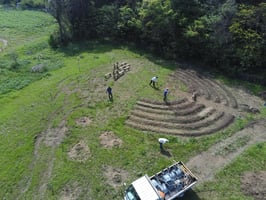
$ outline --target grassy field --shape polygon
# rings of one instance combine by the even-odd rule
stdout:
[[[157,139],[164,135],[138,131],[123,125],[136,101],[142,97],[153,98],[157,100],[162,100],[162,90],[167,84],[167,75],[174,70],[174,65],[128,48],[96,43],[71,44],[63,50],[51,50],[47,43],[47,39],[56,26],[54,20],[47,14],[34,11],[18,11],[1,9],[0,14],[0,36],[8,41],[8,47],[0,55],[0,108],[0,199],[59,199],[66,195],[68,187],[75,199],[122,199],[123,186],[115,188],[108,184],[103,172],[107,166],[127,171],[128,175],[125,182],[129,183],[141,175],[147,174],[151,175],[177,160],[188,161],[190,157],[203,151],[221,139],[227,137],[243,127],[248,119],[240,119],[227,130],[208,136],[189,138],[167,136],[171,142],[166,148],[171,152],[172,157],[165,156],[160,153]],[[196,199],[252,199],[242,194],[240,188],[240,174],[247,170],[266,170],[266,144],[262,143],[251,148],[218,174],[216,180],[197,187],[192,195],[185,198]],[[131,64],[132,70],[116,82],[112,80],[104,81],[104,74],[111,72],[113,63],[125,61]],[[77,162],[69,159],[68,153],[72,147],[80,141],[84,141],[89,146],[89,158],[83,162]],[[123,141],[123,146],[110,149],[103,148],[99,142],[99,136],[106,131],[111,131]],[[160,82],[159,90],[154,90],[147,85],[152,75],[159,75]],[[61,141],[57,143],[48,143],[52,139],[46,137],[45,133],[60,133],[62,127],[67,129],[66,133],[61,140],[54,134],[54,141]],[[78,126],[76,120],[86,115],[92,122],[87,126]],[[113,86],[114,102],[109,102],[105,90],[108,85]],[[41,73],[30,73],[31,67],[42,63],[46,70]],[[265,109],[259,117],[266,116]],[[242,163],[250,163],[244,167]],[[176,98],[170,95],[170,100]]]

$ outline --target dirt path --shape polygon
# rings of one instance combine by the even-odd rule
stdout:
[[[212,180],[214,177],[215,173],[228,164],[238,156],[249,147],[259,142],[266,142],[266,119],[262,119],[251,123],[242,130],[236,133],[232,136],[216,144],[206,151],[201,153],[198,155],[192,158],[186,163],[189,168],[199,177],[199,182],[202,182]]]
[[[52,176],[55,158],[55,150],[61,143],[65,137],[67,133],[68,129],[66,126],[66,118],[72,110],[67,110],[68,100],[68,96],[74,91],[70,91],[67,87],[60,83],[58,92],[53,96],[51,96],[52,100],[57,98],[63,93],[66,95],[64,99],[64,103],[62,107],[56,110],[49,115],[48,128],[35,137],[34,157],[32,162],[29,167],[31,171],[30,176],[26,179],[22,181],[23,186],[21,190],[20,195],[15,199],[21,199],[23,195],[27,192],[32,183],[32,180],[35,172],[35,168],[39,165],[44,165],[45,161],[45,170],[39,174],[39,186],[35,195],[33,199],[39,200],[41,199],[45,199],[45,195],[49,186],[49,181]],[[64,113],[64,118],[58,126],[59,127],[53,127],[53,121],[59,113]],[[43,156],[41,149],[43,146],[50,147],[50,150],[47,150]]]

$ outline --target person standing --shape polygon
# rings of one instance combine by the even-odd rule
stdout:
[[[196,102],[197,100],[197,92],[195,90],[192,94],[191,99],[192,97],[192,101]]]
[[[167,98],[169,91],[167,87],[164,91],[163,96],[164,96],[163,100],[166,101],[167,101]]]
[[[165,138],[159,138],[158,141],[160,145],[160,149],[163,150],[163,144],[167,143],[168,141],[169,143],[169,140]]]
[[[111,102],[113,100],[112,89],[109,85],[108,88],[106,90],[107,94],[108,92],[108,97]]]
[[[158,76],[156,76],[152,77],[152,79],[150,81],[149,85],[151,85],[155,88],[156,87],[156,83],[158,79]]]

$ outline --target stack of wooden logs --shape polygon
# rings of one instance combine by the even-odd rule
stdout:
[[[120,65],[117,61],[113,66],[113,71],[111,74],[110,72],[106,74],[105,75],[105,80],[107,80],[113,76],[113,79],[116,81],[117,80],[127,72],[130,71],[130,66],[131,68],[130,64],[129,64],[125,62],[120,63]]]

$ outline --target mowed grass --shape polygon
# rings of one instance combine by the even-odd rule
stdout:
[[[107,179],[104,174],[107,166],[128,171],[127,183],[146,173],[150,175],[173,163],[173,160],[187,161],[193,156],[207,149],[214,143],[227,137],[243,127],[250,119],[239,119],[231,128],[213,135],[196,138],[187,138],[168,136],[170,143],[166,145],[166,149],[171,153],[171,157],[160,154],[157,138],[165,135],[138,131],[123,125],[136,101],[141,98],[153,98],[157,100],[162,100],[162,93],[167,84],[167,77],[174,69],[174,65],[127,48],[95,43],[72,44],[62,50],[54,51],[47,46],[48,31],[41,37],[34,35],[31,43],[29,39],[26,44],[16,46],[11,50],[17,52],[21,67],[16,71],[9,70],[8,63],[11,62],[6,52],[0,55],[4,60],[1,70],[5,73],[4,79],[10,81],[23,80],[22,75],[38,77],[21,88],[7,90],[0,95],[0,103],[1,107],[0,118],[0,199],[60,199],[67,187],[79,199],[122,199],[124,187],[115,188],[107,183]],[[195,195],[190,199],[230,199],[229,193],[244,199],[250,199],[242,194],[239,187],[240,175],[244,171],[249,170],[251,165],[243,166],[246,162],[257,164],[252,166],[252,170],[265,170],[265,160],[266,154],[265,143],[251,148],[242,156],[217,175],[217,181],[203,185],[195,190]],[[48,130],[56,130],[64,120],[68,131],[60,145],[48,146],[44,144],[45,137],[38,147],[36,143],[37,139]],[[84,141],[90,149],[89,158],[83,162],[77,162],[69,159],[68,153],[72,147],[80,141]],[[117,81],[110,80],[104,81],[104,74],[111,72],[114,62],[125,62],[131,63],[132,69]],[[124,142],[122,146],[109,149],[104,148],[100,145],[99,136],[105,131],[111,131]],[[47,63],[47,72],[33,75],[29,72],[30,67],[39,63]],[[159,75],[159,90],[154,90],[148,85],[150,78],[155,75]],[[28,18],[24,18],[25,11],[12,11],[14,15],[21,19],[20,23],[27,26]],[[78,126],[76,120],[85,116],[93,121],[86,127]],[[109,102],[105,90],[108,85],[113,87],[114,102]],[[18,30],[11,24],[18,38],[28,38],[27,33],[22,31],[18,35],[19,29],[23,30],[22,25],[18,26]],[[37,19],[39,15],[49,18],[45,13],[34,12],[30,11],[29,18]],[[237,182],[236,187],[231,187],[229,192],[226,183]],[[169,95],[170,100],[181,98],[181,97]],[[260,116],[266,116],[265,109]],[[34,26],[34,22],[28,22]]]

